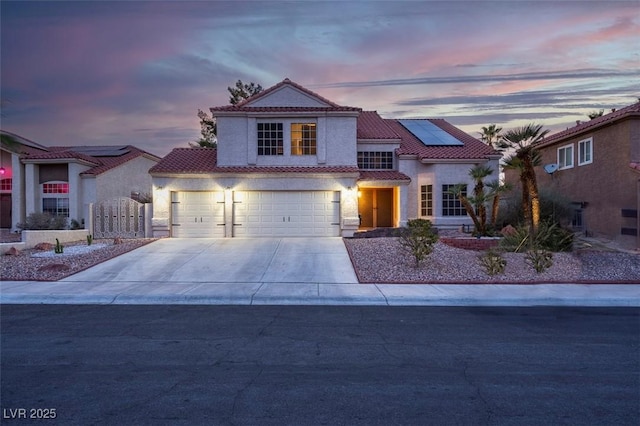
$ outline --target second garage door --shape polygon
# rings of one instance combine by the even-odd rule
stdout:
[[[335,191],[235,191],[234,196],[234,224],[233,228],[234,236],[244,237],[293,236],[340,236],[340,193]]]

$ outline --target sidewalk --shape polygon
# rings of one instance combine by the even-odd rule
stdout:
[[[104,282],[72,281],[42,282],[9,281],[0,283],[0,304],[182,304],[205,305],[376,305],[399,306],[586,306],[609,307],[640,307],[640,285],[620,284],[559,284],[513,285],[390,284],[281,283],[267,282],[234,283],[212,282],[144,282],[136,281]]]

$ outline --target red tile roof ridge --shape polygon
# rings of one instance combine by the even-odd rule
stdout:
[[[268,88],[257,94],[238,103],[237,106],[243,106],[261,98],[287,85],[291,86],[301,91],[326,103],[332,107],[337,108],[341,106],[306,88],[292,81],[288,78],[286,78],[278,83]]]
[[[77,159],[82,160],[88,162],[92,164],[98,165],[101,163],[96,158],[70,150],[54,150],[54,151],[30,153],[24,156],[24,160],[45,160],[68,159]]]
[[[633,104],[593,119],[588,121],[583,122],[577,125],[549,136],[540,141],[536,146],[543,147],[580,133],[588,131],[614,122],[632,115],[640,115],[640,101]]]
[[[235,105],[230,105],[210,108],[210,111],[242,111],[257,112],[280,111],[292,111],[296,110],[309,111],[327,110],[352,111],[361,111],[361,108],[352,107],[339,105],[332,101],[292,81],[286,77],[284,80],[248,98],[243,100]],[[329,105],[328,107],[305,107],[301,108],[295,107],[252,107],[248,105],[285,86],[290,86]]]

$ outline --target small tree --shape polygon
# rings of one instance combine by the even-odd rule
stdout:
[[[236,105],[246,99],[259,93],[263,91],[262,86],[253,82],[246,84],[239,80],[235,83],[235,87],[227,87],[230,94],[230,105]]]
[[[466,184],[459,184],[454,186],[449,192],[458,198],[460,202],[473,222],[475,227],[475,233],[480,236],[488,234],[487,223],[487,214],[486,203],[495,195],[485,192],[485,186],[484,179],[493,173],[493,169],[490,166],[478,165],[469,170],[469,176],[473,178],[475,183],[472,197],[468,197],[464,195]]]
[[[482,141],[489,145],[490,147],[495,148],[494,143],[497,143],[501,137],[502,128],[497,126],[496,124],[492,124],[486,127],[484,126],[481,128],[483,132],[479,132]]]
[[[603,116],[604,113],[604,109],[602,109],[598,111],[593,111],[588,114],[588,117],[592,120],[599,117]]]
[[[433,252],[433,245],[438,241],[438,236],[433,232],[431,223],[429,220],[421,219],[408,220],[406,227],[402,229],[400,236],[400,243],[404,250],[413,255],[416,263],[416,267],[420,267],[420,262]]]
[[[199,109],[198,110],[198,116],[200,120],[201,132],[200,138],[194,142],[188,143],[192,147],[200,147],[217,148],[217,123],[215,117],[209,115],[205,112]],[[230,104],[235,105],[248,98],[263,91],[262,86],[253,82],[246,84],[239,80],[236,83],[235,87],[228,87],[227,89],[230,94]]]

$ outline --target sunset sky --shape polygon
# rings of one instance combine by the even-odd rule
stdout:
[[[554,132],[573,125],[594,110],[618,108],[634,103],[640,95],[640,7],[638,1],[341,1],[236,1],[129,1],[0,1],[1,23],[1,128],[46,145],[132,144],[161,156],[198,138],[200,128],[196,110],[228,104],[227,88],[240,79],[268,87],[288,78],[339,104],[375,110],[387,118],[441,117],[475,136],[482,126],[495,123],[506,129],[532,122],[540,123]]]

